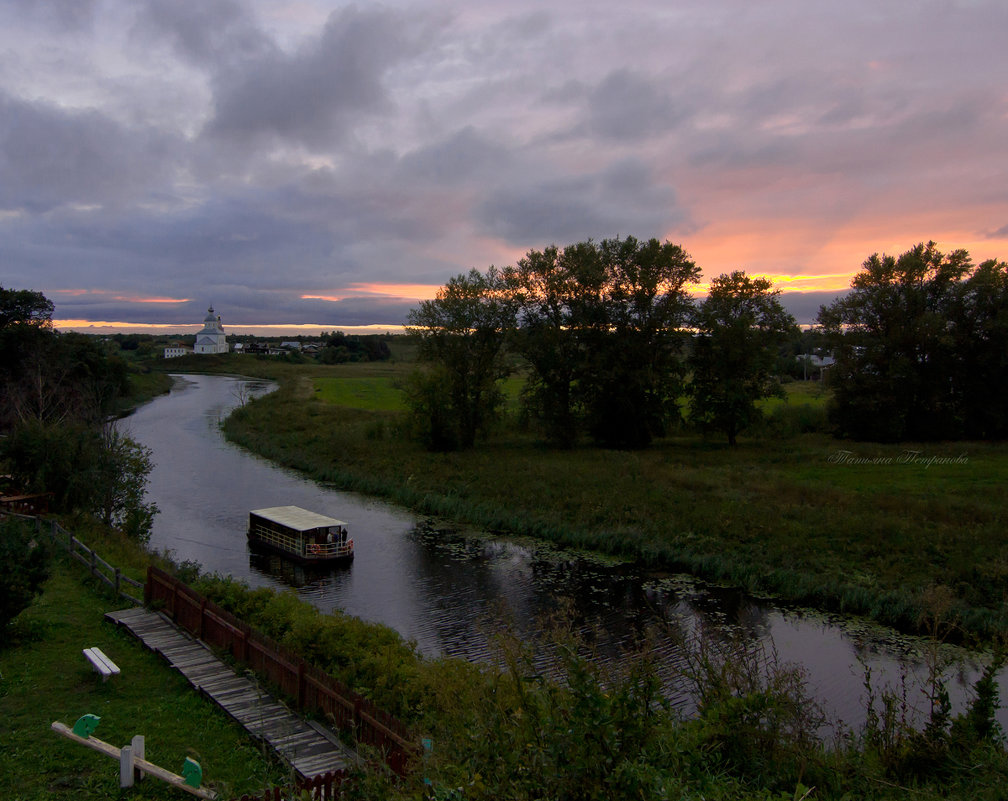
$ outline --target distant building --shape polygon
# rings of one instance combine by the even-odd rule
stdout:
[[[825,371],[835,364],[835,359],[831,356],[821,356],[814,354],[800,354],[795,359],[804,366],[804,377],[808,380],[810,370],[819,370],[819,379],[823,380],[825,376]]]
[[[805,362],[811,367],[818,369],[832,367],[835,363],[835,359],[831,356],[821,356],[814,354],[803,354],[796,357],[796,361]]]
[[[174,345],[164,348],[164,358],[166,359],[179,357],[188,355],[193,353],[193,348],[188,346],[180,345]]]
[[[198,354],[228,353],[228,346],[222,325],[220,315],[215,316],[213,307],[209,306],[207,315],[204,319],[204,327],[197,334],[193,353]]]

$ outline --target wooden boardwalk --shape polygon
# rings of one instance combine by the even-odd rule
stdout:
[[[357,762],[357,755],[343,744],[325,727],[312,721],[306,721],[266,693],[253,679],[240,675],[214,655],[207,646],[177,627],[167,617],[143,608],[133,608],[105,614],[106,619],[125,627],[149,648],[159,654],[184,675],[193,687],[214,701],[256,738],[265,742],[303,778],[311,778],[329,771],[343,770]]]

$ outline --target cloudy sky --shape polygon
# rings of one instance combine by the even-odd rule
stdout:
[[[1008,257],[1008,8],[1004,0],[693,0],[641,1],[423,0],[352,4],[306,0],[4,0],[0,5],[0,285],[41,290],[55,303],[59,322],[198,323],[212,302],[230,331],[254,324],[316,324],[329,328],[402,324],[407,311],[460,271],[512,263],[531,248],[618,236],[669,239],[689,250],[707,279],[735,268],[773,277],[800,318],[808,321],[872,252],[899,253],[927,239],[969,249],[975,260]]]

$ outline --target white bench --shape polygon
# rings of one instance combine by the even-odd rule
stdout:
[[[120,668],[97,647],[83,649],[83,654],[90,663],[94,669],[102,675],[102,680],[106,682],[109,677],[120,673]]]

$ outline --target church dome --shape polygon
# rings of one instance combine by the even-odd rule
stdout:
[[[214,308],[213,310],[212,304],[208,309],[207,315],[204,319],[204,323],[215,323],[217,319],[214,313]]]

